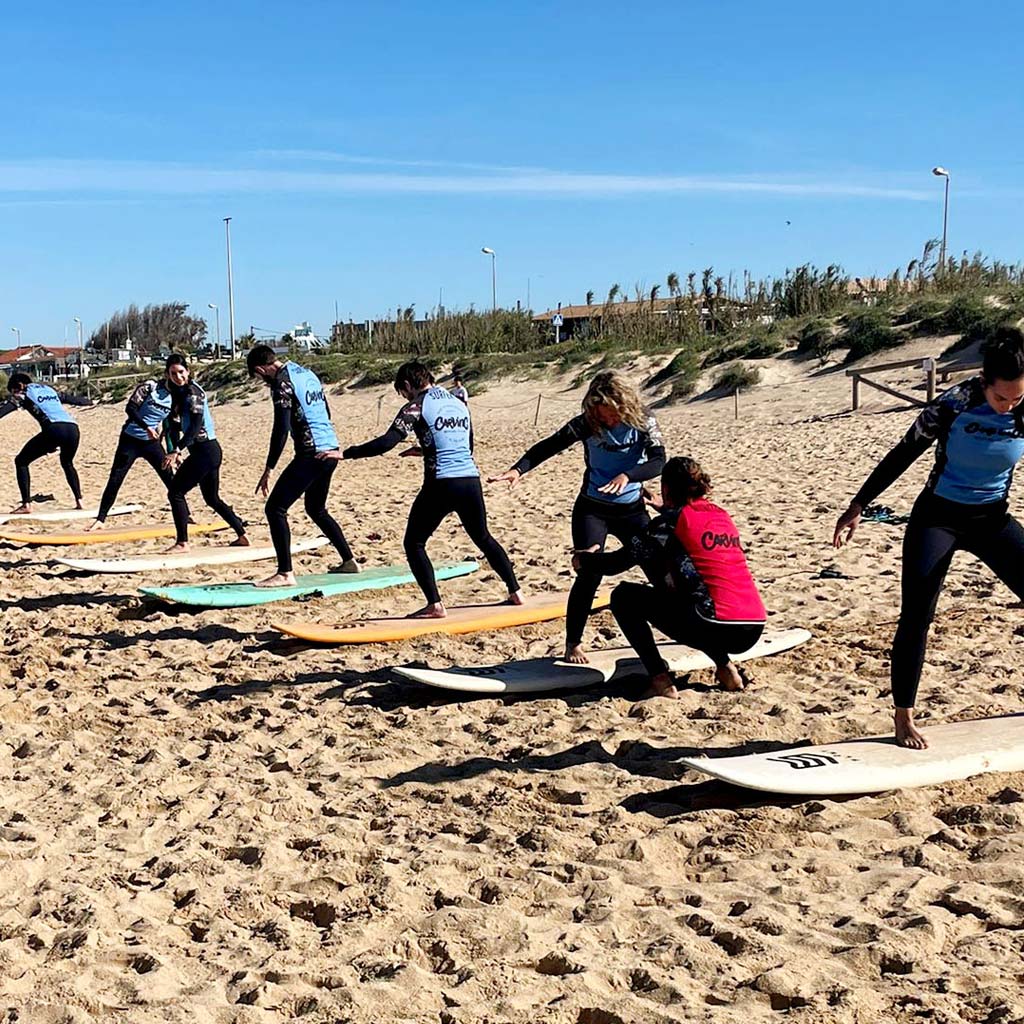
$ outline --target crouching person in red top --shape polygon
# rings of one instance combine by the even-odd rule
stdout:
[[[622,582],[612,592],[611,609],[619,626],[651,677],[651,695],[677,697],[674,681],[653,637],[652,625],[676,642],[702,651],[716,663],[716,679],[728,690],[742,690],[743,680],[730,655],[745,652],[757,642],[764,628],[766,612],[743,553],[737,529],[726,511],[706,498],[712,488],[710,479],[692,458],[671,458],[663,469],[661,514],[619,550],[605,554],[592,549],[576,550],[573,561],[574,569],[612,576],[638,564],[650,580],[650,585]]]

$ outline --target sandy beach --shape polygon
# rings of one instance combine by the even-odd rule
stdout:
[[[734,400],[697,401],[656,410],[670,453],[698,457],[743,534],[774,628],[807,627],[815,637],[800,649],[747,665],[754,684],[740,696],[714,689],[712,673],[695,673],[678,701],[639,700],[639,685],[520,700],[467,699],[398,682],[390,665],[488,663],[558,652],[562,623],[353,649],[312,648],[283,638],[270,623],[300,617],[330,623],[415,609],[423,602],[416,587],[234,610],[197,612],[140,600],[144,583],[253,579],[272,571],[272,562],[145,577],[84,575],[47,561],[63,555],[136,555],[169,542],[69,549],[0,547],[0,1022],[57,1024],[97,1021],[499,1024],[618,1024],[750,1020],[996,1022],[1024,1021],[1024,774],[988,774],[964,782],[858,798],[799,800],[728,789],[676,764],[689,753],[763,750],[889,731],[888,651],[898,613],[900,526],[865,522],[850,548],[831,549],[833,523],[868,472],[913,421],[912,408],[872,391],[854,415],[846,376],[784,357],[763,364],[765,385]],[[1024,618],[1012,594],[972,557],[958,555],[940,602],[919,699],[921,725],[1021,711]],[[571,583],[569,516],[583,470],[578,448],[527,475],[516,490],[486,488],[491,525],[530,593],[566,590]],[[362,563],[404,563],[400,538],[423,467],[392,455],[338,466],[330,504]],[[582,392],[569,377],[496,383],[473,399],[478,461],[485,475],[507,469],[526,447],[576,413]],[[269,537],[254,488],[263,466],[272,415],[268,399],[254,386],[251,400],[213,408],[225,456],[221,488],[261,544]],[[78,465],[89,503],[99,499],[124,413],[121,405],[72,410],[83,430]],[[344,445],[381,433],[401,403],[388,388],[333,392],[333,418]],[[119,499],[144,501],[147,510],[115,523],[171,522],[157,477],[138,462]],[[1,424],[0,507],[18,503],[11,457],[37,428],[26,414]],[[449,603],[500,599],[501,582],[487,569],[440,586]],[[926,456],[880,500],[907,514],[932,462]],[[429,547],[435,560],[476,556],[453,518]],[[35,465],[32,490],[69,503],[56,456]],[[623,642],[608,612],[594,616],[586,639],[595,648]],[[329,547],[298,558],[297,571],[324,571],[335,558]],[[897,371],[883,378],[894,386],[923,386],[921,372]],[[937,354],[947,341],[927,338],[897,356]],[[315,533],[298,504],[290,517],[296,538]],[[646,360],[625,371],[640,380],[660,363]],[[212,517],[193,491],[196,519]],[[1011,508],[1024,515],[1019,483]]]

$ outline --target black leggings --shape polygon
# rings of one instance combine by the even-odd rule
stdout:
[[[221,446],[216,439],[193,443],[190,447],[188,457],[173,477],[168,493],[179,544],[187,543],[189,512],[184,495],[198,485],[205,502],[216,513],[240,536],[244,535],[246,525],[219,494],[220,472],[223,457]]]
[[[514,570],[505,551],[489,532],[481,484],[478,476],[427,481],[412,504],[404,540],[404,549],[412,571],[425,596],[428,603],[438,603],[440,599],[433,567],[426,553],[426,543],[448,515],[453,512],[458,516],[465,531],[512,594],[519,590]]]
[[[611,598],[611,610],[621,630],[651,676],[666,671],[667,665],[661,657],[651,629],[652,624],[672,640],[703,652],[720,668],[730,662],[730,655],[743,653],[753,647],[763,632],[764,624],[718,622],[701,617],[693,606],[645,584],[622,582],[613,590]]]
[[[131,467],[138,458],[143,458],[153,468],[165,485],[169,490],[174,476],[169,470],[163,469],[163,461],[166,454],[158,441],[138,439],[122,431],[119,438],[108,480],[101,499],[97,518],[100,522],[105,520]]]
[[[900,617],[891,652],[891,686],[894,706],[908,709],[914,706],[925,655],[928,632],[933,619],[939,594],[954,554],[958,550],[970,551],[986,565],[1024,602],[1024,527],[1007,513],[1004,501],[979,507],[948,501],[926,493],[915,504],[904,537],[902,567],[902,599]]]
[[[609,502],[602,502],[580,495],[574,504],[571,522],[573,548],[582,549],[596,545],[603,552],[609,532],[623,544],[646,529],[650,520],[643,501],[619,505]],[[566,621],[566,643],[569,648],[581,644],[586,621],[602,578],[599,574],[580,571],[576,576],[569,594]]]
[[[31,503],[30,464],[38,459],[59,449],[60,453],[60,463],[66,479],[76,501],[80,501],[82,496],[79,478],[73,462],[80,443],[80,432],[77,423],[63,422],[50,424],[27,442],[15,458],[16,476],[23,504]]]
[[[352,559],[352,553],[341,527],[325,508],[332,477],[338,462],[331,460],[319,460],[312,457],[297,457],[285,467],[272,490],[266,503],[265,510],[278,561],[278,572],[282,574],[292,572],[291,535],[287,511],[301,496],[305,495],[305,509],[309,517],[334,546],[343,562]]]

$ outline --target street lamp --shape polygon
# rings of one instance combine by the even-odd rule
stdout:
[[[212,303],[208,303],[208,308],[214,310],[216,315],[216,349],[215,358],[219,359],[221,352],[221,345],[219,321],[219,307]]]
[[[482,247],[481,252],[491,257],[492,263],[492,312],[496,312],[496,254],[493,249],[486,247]]]
[[[79,378],[83,377],[83,333],[82,322],[80,318],[74,316],[73,320],[77,326],[79,356],[78,360],[79,366]]]
[[[21,344],[21,333],[19,328],[15,327],[11,327],[12,332],[16,333],[17,337],[17,346],[20,350]]]
[[[228,286],[229,304],[229,328],[231,347],[231,355],[232,361],[235,357],[235,338],[232,269],[231,252],[230,225],[231,217],[225,217],[224,220],[226,230]]]
[[[948,170],[941,166],[935,166],[932,171],[933,175],[945,178],[944,197],[943,226],[939,265],[941,274],[945,272],[946,261],[947,241],[948,207],[950,180],[950,174]]]

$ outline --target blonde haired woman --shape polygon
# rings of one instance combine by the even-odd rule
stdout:
[[[650,519],[643,500],[642,483],[660,475],[665,462],[665,450],[656,419],[647,412],[636,389],[617,373],[608,370],[594,377],[582,402],[582,412],[550,436],[534,445],[506,472],[489,481],[507,481],[512,488],[524,473],[580,441],[584,446],[585,470],[581,490],[572,509],[572,541],[575,550],[603,551],[609,532],[624,545],[647,528]],[[575,663],[587,663],[581,642],[585,623],[602,576],[595,571],[580,571],[570,592],[567,611],[565,660]]]

